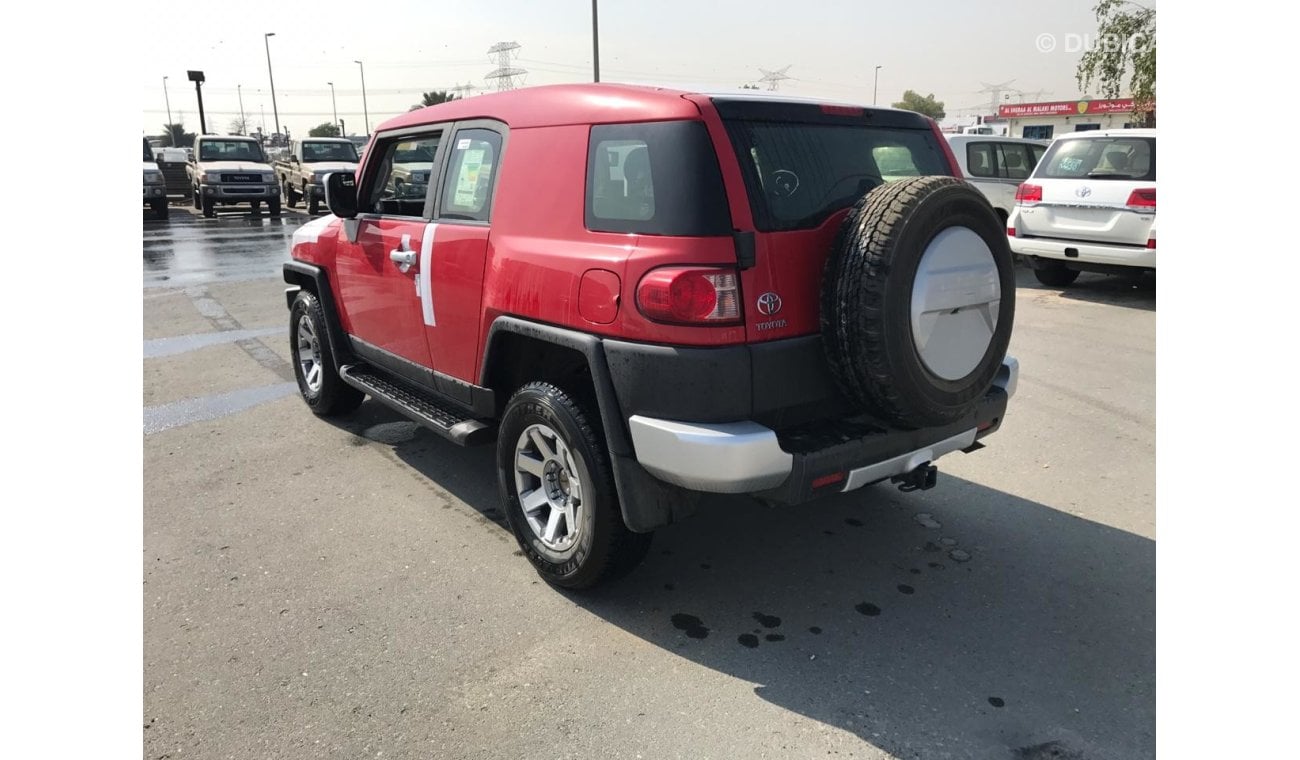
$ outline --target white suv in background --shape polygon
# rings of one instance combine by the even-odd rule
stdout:
[[[962,170],[964,178],[984,194],[1004,222],[1008,219],[1014,207],[1017,187],[1029,177],[1049,145],[1048,141],[978,134],[947,135],[951,148]]]
[[[1032,266],[1040,283],[1061,288],[1072,283],[1081,271],[1115,274],[1156,271],[1156,129],[1124,129],[1076,133],[1056,138],[1028,181],[1017,189],[1015,209],[1007,223],[1010,248]]]

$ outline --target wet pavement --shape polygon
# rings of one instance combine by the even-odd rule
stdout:
[[[695,518],[659,531],[647,562],[621,583],[582,597],[541,584],[518,550],[499,513],[491,448],[460,449],[370,401],[341,423],[316,419],[298,398],[288,360],[288,325],[280,269],[303,213],[287,210],[280,220],[232,209],[213,221],[176,206],[169,221],[144,221],[144,746],[146,758],[661,758],[1149,758],[1155,753],[1154,285],[1086,275],[1070,290],[1043,288],[1021,271],[1012,351],[1022,362],[1021,384],[1003,428],[977,453],[942,459],[938,488],[909,494],[878,486],[793,509],[770,509],[745,498],[711,498]]]

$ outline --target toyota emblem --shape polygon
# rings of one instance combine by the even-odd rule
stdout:
[[[759,296],[757,300],[757,308],[760,313],[765,316],[770,316],[779,312],[782,307],[782,300],[775,292],[766,292]]]
[[[1086,186],[1081,186],[1076,189],[1075,194],[1081,198],[1085,198],[1091,195],[1091,191],[1090,187]]]

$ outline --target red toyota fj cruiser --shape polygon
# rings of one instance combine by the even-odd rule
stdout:
[[[303,398],[317,415],[348,414],[368,395],[462,446],[494,442],[504,513],[523,551],[549,583],[584,588],[632,569],[648,551],[651,531],[686,516],[704,493],[743,493],[786,505],[891,479],[907,491],[935,485],[934,460],[955,450],[970,451],[999,426],[1017,380],[1018,364],[1006,355],[1015,307],[1012,260],[999,218],[979,191],[967,184],[934,121],[915,113],[754,95],[712,95],[606,84],[538,87],[453,101],[399,116],[380,126],[357,172],[328,175],[328,215],[297,229],[285,268],[293,360]],[[400,158],[416,154],[431,157],[428,183],[412,183]]]

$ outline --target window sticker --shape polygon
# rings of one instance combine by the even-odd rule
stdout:
[[[457,150],[464,150],[469,148],[471,143],[471,138],[463,138],[458,141],[457,146]]]
[[[1081,169],[1083,162],[1082,158],[1076,157],[1065,157],[1060,160],[1059,169],[1065,172],[1077,172]]]
[[[464,152],[453,200],[455,206],[466,208],[477,208],[478,189],[481,182],[486,183],[490,167],[484,167],[483,162],[485,150],[480,148]],[[462,142],[469,143],[469,139],[465,138]]]

